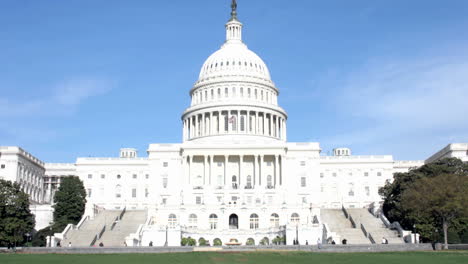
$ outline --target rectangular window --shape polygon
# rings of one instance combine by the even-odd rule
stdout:
[[[320,173],[320,178],[324,178],[324,173]]]
[[[105,179],[105,175],[103,174],[101,174],[101,179]]]
[[[136,194],[137,190],[138,189],[134,188],[132,190],[132,198],[136,198]]]
[[[149,194],[148,188],[145,188],[145,198],[148,198]]]
[[[196,204],[199,205],[203,202],[200,201],[202,201],[201,196],[196,196]]]
[[[5,164],[1,164],[1,169],[5,169]]]
[[[306,164],[306,162],[304,161],[300,161],[300,166],[305,166]]]
[[[306,187],[306,177],[301,177],[301,187]]]
[[[382,173],[381,172],[377,172],[377,176],[382,176]]]
[[[248,204],[252,204],[252,196],[247,196],[247,202]]]
[[[220,204],[222,201],[222,196],[217,196],[217,200]]]
[[[168,184],[168,178],[167,177],[163,177],[163,188],[167,188]]]
[[[92,174],[88,174],[88,179],[92,179]]]
[[[302,203],[306,204],[307,202],[307,197],[302,197]]]
[[[163,167],[168,167],[168,162],[163,162]]]
[[[364,172],[364,176],[366,177],[370,175],[369,174],[368,172]]]
[[[146,179],[149,179],[149,174],[147,174],[145,175]]]
[[[369,186],[365,186],[365,191],[367,196],[370,196],[370,187]]]
[[[272,162],[268,161],[267,164],[267,166],[272,166]]]
[[[167,204],[167,198],[163,198],[162,200],[162,204],[165,205]]]
[[[218,167],[222,167],[222,162],[218,162],[217,165]]]
[[[90,198],[92,194],[92,189],[88,188],[87,190],[88,194],[88,198]]]
[[[133,174],[132,178],[133,176],[133,179],[137,179],[137,174]]]
[[[338,174],[334,172],[332,175],[334,177],[338,176],[336,175]]]

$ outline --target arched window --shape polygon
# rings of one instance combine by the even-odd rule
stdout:
[[[212,88],[211,90],[211,100],[215,99],[214,98],[214,92]]]
[[[229,90],[226,86],[225,91],[225,97],[228,97],[228,90]]]
[[[257,214],[251,214],[250,217],[250,229],[258,229],[259,227],[259,219]]]
[[[229,228],[232,229],[238,229],[238,216],[235,214],[231,214],[229,217]]]
[[[252,177],[253,176],[249,175],[247,177],[247,182],[246,189],[252,189]]]
[[[222,89],[218,88],[217,97],[220,98],[221,98],[221,90]]]
[[[207,101],[208,99],[208,92],[209,91],[205,90],[205,96],[204,101]]]
[[[291,223],[295,225],[298,225],[300,221],[300,219],[299,214],[295,213],[294,212],[291,216]]]
[[[243,97],[244,95],[244,91],[242,86],[240,89],[240,96]]]
[[[248,98],[252,97],[251,96],[251,88],[248,88]]]
[[[197,228],[197,215],[193,214],[190,214],[189,217],[188,227],[191,228]]]
[[[272,188],[273,188],[272,176],[270,175],[268,175],[267,178],[267,188],[271,189]]]
[[[273,227],[279,227],[279,215],[275,213],[273,213],[270,218],[270,226]]]
[[[177,224],[177,218],[175,214],[170,214],[168,218],[168,224],[169,228],[175,228]]]
[[[245,117],[243,116],[241,116],[240,125],[240,129],[241,131],[245,131]]]
[[[210,229],[217,229],[218,218],[216,214],[211,214],[209,217],[209,221]]]
[[[238,186],[237,181],[237,177],[238,176],[234,175],[232,177],[232,187],[233,189],[237,189],[237,184]]]

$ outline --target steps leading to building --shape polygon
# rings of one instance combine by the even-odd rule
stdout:
[[[105,210],[100,213],[96,215],[94,219],[87,220],[83,223],[79,229],[74,230],[70,230],[67,234],[67,238],[62,241],[62,246],[67,246],[71,241],[71,245],[75,247],[85,247],[90,246],[94,238],[102,229],[104,225],[106,225],[106,229],[109,228],[116,218],[121,214],[122,210]]]
[[[374,216],[365,208],[350,208],[346,210],[352,217],[358,228],[362,223],[366,231],[370,233],[375,240],[376,243],[381,243],[383,237],[387,239],[389,244],[400,244],[405,243],[403,239],[399,237],[397,232],[386,227],[382,221],[378,218]]]
[[[115,225],[113,229],[111,229],[112,224],[108,226],[102,237],[96,243],[96,245],[103,243],[105,247],[109,247],[124,246],[125,237],[131,234],[136,232],[140,224],[145,224],[147,217],[147,211],[129,211],[127,210],[123,216]]]
[[[327,224],[331,232],[333,232],[340,236],[340,240],[346,239],[348,244],[371,244],[371,241],[365,236],[360,228],[353,228],[351,222],[346,217],[341,209],[321,209],[321,218],[323,222]],[[338,241],[335,242],[339,243]]]

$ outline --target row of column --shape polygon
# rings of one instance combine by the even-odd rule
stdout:
[[[255,188],[255,186],[264,186],[267,188],[274,188],[277,186],[282,186],[283,182],[284,168],[283,163],[284,159],[284,155],[226,155],[220,156],[210,155],[188,155],[183,157],[184,183],[194,187],[209,186],[225,187],[227,186],[236,189],[243,189],[249,184],[248,177],[251,176],[250,185],[251,188]],[[194,163],[194,157],[202,157],[203,163],[202,183],[193,182],[194,171],[192,167]],[[216,183],[216,176],[214,173],[215,158],[219,159],[221,156],[223,160],[223,180],[221,186]],[[229,157],[238,157],[238,171],[227,171],[229,161]],[[274,170],[271,175],[266,175],[265,170],[267,165],[265,161],[266,156],[273,158],[273,162]],[[250,176],[250,172],[246,173],[245,164],[248,162],[253,162],[253,171]],[[236,182],[233,181],[232,176],[236,176]],[[247,157],[253,158],[246,161]],[[235,183],[237,187],[234,186]]]
[[[206,113],[192,115],[184,119],[183,124],[183,132],[184,140],[188,140],[199,137],[224,134],[247,134],[268,136],[286,140],[286,122],[285,118],[279,115],[263,112],[235,110],[227,111],[220,110],[222,111],[210,112],[204,112]]]

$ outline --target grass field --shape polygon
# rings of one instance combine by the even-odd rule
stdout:
[[[108,264],[142,264],[149,263],[153,264],[168,263],[181,263],[185,264],[204,263],[216,263],[220,264],[229,263],[245,263],[266,264],[283,263],[332,264],[336,263],[351,264],[437,264],[468,264],[468,251],[459,251],[455,252],[421,252],[387,253],[315,253],[293,252],[266,252],[244,253],[177,253],[155,254],[127,254],[97,255],[70,255],[48,254],[35,255],[33,254],[0,254],[0,264],[53,264],[57,263],[72,264],[85,264],[89,263]]]

